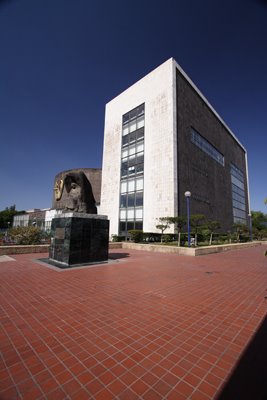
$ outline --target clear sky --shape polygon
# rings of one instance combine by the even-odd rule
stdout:
[[[0,0],[0,176],[1,180],[0,199],[0,210],[15,203],[18,210],[50,207],[52,202],[52,191],[55,174],[63,170],[82,167],[101,167],[105,108],[106,103],[170,57],[174,57],[247,149],[248,153],[251,205],[252,209],[267,212],[264,200],[267,193],[267,0],[141,0]]]

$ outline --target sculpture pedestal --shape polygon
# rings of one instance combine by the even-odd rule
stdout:
[[[59,265],[63,268],[67,268],[72,266],[90,263],[105,261],[108,259],[109,229],[109,221],[106,216],[97,215],[72,212],[68,212],[58,216],[52,220],[51,233],[52,231],[52,239],[49,251],[49,261]]]

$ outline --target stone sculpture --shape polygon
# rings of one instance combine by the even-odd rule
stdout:
[[[71,211],[80,213],[97,214],[97,209],[95,204],[95,200],[92,189],[91,185],[85,174],[81,171],[82,172],[75,172],[66,174],[64,178],[58,182],[56,182],[55,191],[55,197],[58,202],[60,200],[64,189],[66,190],[67,196],[64,206],[64,211]]]

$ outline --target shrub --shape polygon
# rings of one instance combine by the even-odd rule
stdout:
[[[164,234],[163,237],[163,242],[168,243],[172,241],[173,241],[173,235],[169,234]]]
[[[113,234],[111,235],[112,241],[113,242],[120,242],[124,241],[125,237],[126,236],[115,235],[117,234]]]
[[[42,232],[39,228],[31,226],[27,227],[21,227],[11,228],[9,231],[9,236],[13,239],[16,244],[21,245],[31,245],[38,244],[41,242],[42,236]]]
[[[131,239],[136,243],[139,243],[143,241],[143,231],[141,230],[129,230],[129,234],[131,235]]]

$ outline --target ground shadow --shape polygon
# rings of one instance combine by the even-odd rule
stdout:
[[[129,253],[109,253],[109,259],[116,260],[116,259],[127,258],[130,256]]]
[[[220,394],[216,398],[216,400],[267,400],[267,316],[265,318],[249,344],[230,377],[223,388]]]

